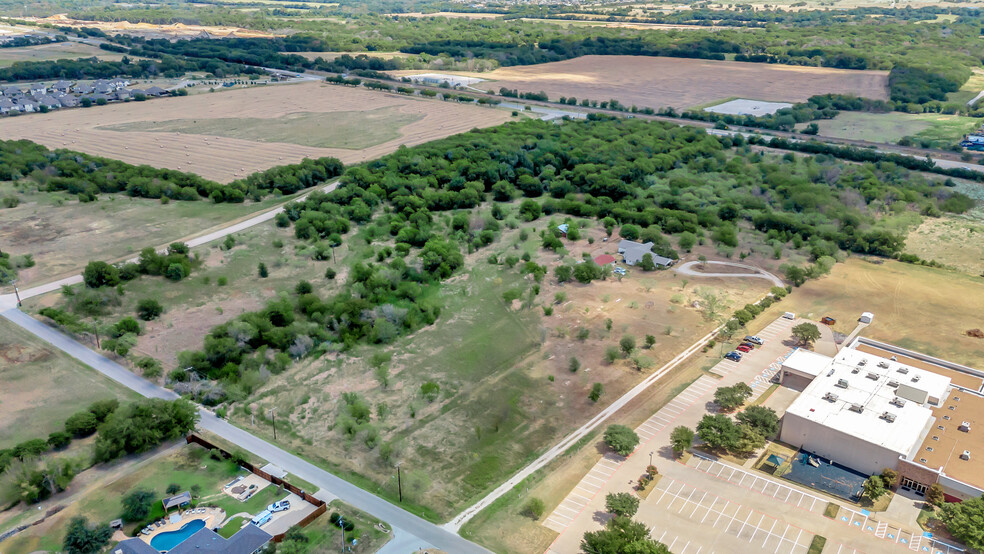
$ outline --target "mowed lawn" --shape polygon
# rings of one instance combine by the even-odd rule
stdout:
[[[124,473],[97,487],[92,487],[63,510],[40,525],[31,527],[3,543],[5,554],[27,553],[39,550],[60,551],[67,524],[73,517],[84,516],[91,521],[105,523],[120,516],[123,497],[138,489],[149,490],[162,499],[169,484],[178,484],[182,490],[189,490],[196,485],[201,489],[200,505],[219,507],[226,512],[226,518],[243,512],[255,515],[271,503],[286,497],[288,493],[280,491],[279,487],[271,485],[254,494],[248,501],[242,502],[222,492],[222,487],[238,475],[249,475],[232,462],[212,459],[204,448],[194,444],[181,446],[178,450],[166,452],[138,465],[129,467]],[[159,504],[154,506],[155,513],[162,513]],[[125,530],[132,534],[129,525]]]
[[[191,202],[177,200],[164,205],[157,200],[131,197],[124,195],[100,195],[94,203],[80,203],[75,197],[63,193],[41,192],[30,186],[18,187],[9,182],[0,182],[0,197],[16,197],[20,202],[19,206],[0,210],[0,236],[5,238],[4,251],[14,255],[32,254],[37,266],[19,271],[19,286],[51,280],[56,277],[80,272],[90,260],[110,261],[134,256],[145,247],[162,245],[271,207],[286,199],[270,197],[258,203],[233,204],[227,203],[215,204],[206,200]]]
[[[116,397],[122,401],[133,400],[137,395],[48,345],[5,319],[0,318],[0,422],[0,449],[7,448],[25,440],[37,438],[47,439],[49,433],[63,430],[64,420],[97,400]]]
[[[858,112],[842,112],[833,119],[817,121],[820,135],[836,138],[847,138],[886,143],[893,143],[906,136],[945,142],[956,142],[964,135],[980,126],[980,120],[976,118],[942,114],[911,114],[894,112],[881,114]]]
[[[984,328],[984,279],[950,270],[935,269],[879,259],[866,260],[853,256],[845,262],[836,264],[830,275],[807,283],[796,289],[783,301],[763,313],[756,321],[769,322],[785,311],[795,312],[799,316],[815,320],[828,315],[839,321],[833,329],[846,334],[852,332],[862,311],[871,311],[875,321],[862,332],[865,336],[973,367],[984,368],[984,340],[968,337],[965,331],[975,328]]]

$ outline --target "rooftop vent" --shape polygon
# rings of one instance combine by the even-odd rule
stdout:
[[[865,376],[869,379],[877,381],[879,377],[879,375],[873,372],[870,372]]]
[[[927,459],[923,458],[920,458],[919,461],[923,463],[927,463]]]
[[[890,359],[893,361],[897,361],[897,357],[893,355]]]
[[[855,403],[850,405],[849,410],[858,413],[863,413],[864,409],[864,406],[860,404]]]
[[[958,429],[965,432],[969,432],[971,427],[971,425],[969,421],[963,421],[959,427]]]
[[[887,385],[893,388],[897,388],[899,386],[899,382],[895,380],[889,380]]]
[[[953,397],[954,401],[960,401],[960,398],[956,396]]]
[[[845,379],[839,379],[835,385],[837,387],[847,389],[849,384],[847,380]]]
[[[857,374],[860,372],[860,368],[856,367],[854,368],[853,368],[851,373],[853,374]]]
[[[834,402],[838,400],[838,395],[830,392],[827,392],[823,397],[823,399],[828,401],[830,402]]]
[[[859,366],[863,366],[866,365],[867,361],[868,360],[864,358],[860,360],[857,365]]]
[[[885,420],[890,423],[895,421],[896,417],[896,414],[889,412],[886,411],[881,414],[880,418]]]
[[[906,367],[899,367],[897,370],[897,372],[903,374],[907,374],[909,371],[910,370]]]
[[[912,383],[913,382],[919,382],[921,377],[918,375],[917,375],[911,378]]]
[[[927,448],[926,446],[926,451],[930,451],[930,452],[934,451],[934,448],[932,446],[928,446]]]
[[[827,374],[827,377],[829,377],[833,375],[835,371],[834,367],[833,369],[832,367]]]
[[[949,415],[945,415],[944,414],[943,419],[949,421],[951,419]]]
[[[932,436],[932,440],[937,441],[939,441],[939,436]]]
[[[884,361],[882,361],[877,364],[877,366],[880,368],[888,368],[889,366],[888,362]]]
[[[905,404],[905,400],[901,399],[903,398],[896,397],[890,401],[890,405],[891,404],[897,407],[903,407]]]
[[[941,430],[945,430],[945,427],[943,425],[939,425],[938,424],[937,429]]]
[[[966,451],[963,451],[960,457],[961,459],[970,461],[970,451],[968,450],[964,450]]]

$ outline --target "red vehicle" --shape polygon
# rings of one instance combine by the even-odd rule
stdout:
[[[739,345],[736,350],[747,353],[751,351],[751,348],[745,345]]]

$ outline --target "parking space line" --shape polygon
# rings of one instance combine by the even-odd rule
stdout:
[[[766,536],[765,540],[763,540],[762,547],[764,548],[767,541],[771,538],[773,534],[772,532],[778,522],[778,520],[774,520],[773,525],[768,532]],[[781,544],[781,539],[780,542]]]

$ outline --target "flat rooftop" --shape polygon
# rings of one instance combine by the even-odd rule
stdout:
[[[920,442],[922,434],[933,418],[932,409],[921,404],[927,397],[946,398],[949,378],[848,348],[840,351],[825,370],[814,379],[786,411],[802,418],[904,455],[908,456]],[[897,391],[909,400],[897,397]],[[913,401],[921,395],[922,401]]]
[[[895,355],[898,361],[907,365],[949,377],[953,385],[959,386],[973,390],[980,391],[984,385],[984,379],[970,374],[952,369],[946,368],[928,361],[898,354],[878,347],[870,344],[859,343],[854,346],[854,349],[881,357],[888,358]]]
[[[941,468],[947,476],[962,482],[984,488],[984,441],[980,435],[984,430],[984,396],[952,389],[948,398],[938,407],[934,407],[932,411],[936,420],[928,435],[912,460],[935,470]],[[961,454],[966,450],[970,451],[970,460],[961,460]],[[961,430],[964,421],[970,424],[967,431]]]

